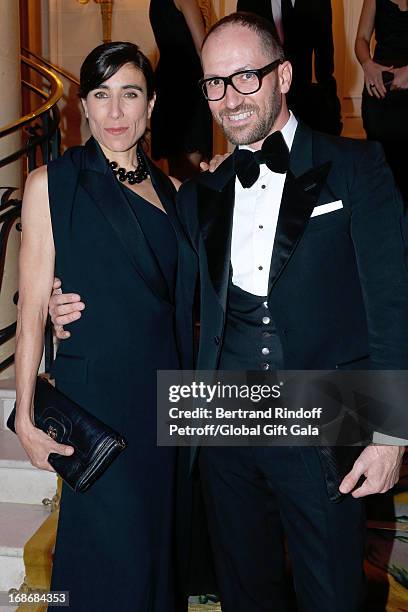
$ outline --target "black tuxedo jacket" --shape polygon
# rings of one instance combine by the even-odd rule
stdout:
[[[270,267],[268,303],[282,344],[285,368],[296,370],[350,368],[408,369],[408,282],[405,247],[406,222],[402,202],[379,144],[324,135],[299,122],[291,151],[290,165],[296,180],[294,184],[285,183]],[[204,370],[217,369],[225,322],[227,294],[230,271],[230,254],[235,182],[234,157],[230,156],[213,174],[205,173],[195,181],[186,182],[178,193],[178,211],[199,259],[201,294],[201,331],[197,367]],[[314,207],[341,200],[342,209],[311,217]],[[330,469],[336,468],[331,455]]]
[[[336,94],[336,82],[334,76],[334,53],[332,27],[332,9],[330,0],[296,0],[289,26],[285,31],[284,49],[286,58],[291,61],[293,68],[293,81],[288,97],[288,102],[295,114],[315,129],[334,134],[340,134],[342,128],[340,104]],[[271,0],[237,0],[237,10],[256,13],[274,23]],[[317,83],[312,86],[313,62],[315,75]]]

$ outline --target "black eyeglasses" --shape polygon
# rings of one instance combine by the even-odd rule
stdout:
[[[198,83],[202,90],[205,97],[208,101],[217,101],[222,99],[225,95],[227,86],[230,85],[239,93],[246,95],[255,93],[261,88],[263,78],[284,61],[282,59],[278,59],[260,69],[245,70],[236,72],[227,77],[216,76],[207,78],[202,78]]]

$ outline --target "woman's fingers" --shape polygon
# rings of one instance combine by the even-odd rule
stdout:
[[[230,153],[225,153],[227,154],[218,154],[216,155],[210,160],[209,165],[209,172],[213,172],[217,169],[219,165],[221,165],[226,158],[229,157]]]
[[[50,453],[56,453],[66,456],[70,456],[76,451],[72,446],[58,443],[39,428],[32,426],[29,430],[19,434],[19,438],[22,445],[29,458],[32,465],[40,469],[44,469],[50,471],[55,471],[49,463],[48,460]]]
[[[383,72],[392,70],[392,67],[384,66],[370,60],[363,65],[366,89],[370,96],[373,96],[379,99],[385,97],[387,91],[384,85],[383,78]]]
[[[55,442],[54,442],[52,448],[51,446],[50,452],[56,453],[59,454],[66,456],[71,456],[74,452],[74,448],[71,446]]]
[[[200,168],[203,172],[208,171],[213,172],[217,169],[219,165],[223,163],[223,161],[232,153],[228,153],[224,154],[217,154],[208,162],[202,161],[200,164]]]

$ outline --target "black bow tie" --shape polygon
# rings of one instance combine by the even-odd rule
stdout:
[[[276,131],[266,138],[262,146],[261,150],[254,152],[247,149],[236,149],[234,153],[235,165],[235,170],[241,185],[245,188],[251,187],[258,179],[260,172],[260,164],[265,163],[269,169],[276,173],[285,174],[289,168],[289,161],[290,153],[285,141],[280,131]]]

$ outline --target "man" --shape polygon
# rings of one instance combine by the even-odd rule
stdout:
[[[201,293],[201,333],[197,368],[257,370],[280,369],[330,369],[365,364],[381,368],[406,368],[408,364],[408,285],[401,232],[403,206],[378,145],[316,134],[289,114],[285,98],[291,84],[291,67],[267,22],[253,15],[233,14],[216,23],[202,45],[203,88],[211,110],[229,140],[240,148],[217,169],[183,185],[179,193],[179,213],[199,258]],[[283,535],[287,538],[299,608],[307,612],[357,612],[362,600],[363,516],[361,496],[388,490],[397,482],[403,447],[371,446],[365,449],[341,484],[338,503],[333,500],[332,469],[339,457],[333,452],[320,453],[313,447],[201,447],[199,458],[223,612],[288,611],[285,587]],[[271,133],[274,146],[275,169],[269,170],[270,156],[265,151],[254,158],[247,149],[258,151]],[[362,474],[366,480],[355,488]],[[286,166],[290,148],[290,169]]]
[[[237,0],[237,11],[250,11],[267,19],[274,24],[284,49],[285,56],[293,65],[293,79],[287,101],[296,116],[316,130],[337,135],[341,133],[342,128],[340,103],[336,93],[336,82],[334,76],[334,50],[333,45],[331,0]],[[312,83],[313,69],[317,83]]]
[[[379,146],[316,134],[289,114],[285,100],[291,84],[291,68],[266,21],[244,13],[224,17],[209,33],[202,47],[203,89],[213,115],[230,142],[244,148],[227,159],[213,175],[204,174],[195,182],[186,182],[179,191],[179,212],[199,257],[201,290],[201,333],[198,369],[329,369],[359,366],[402,369],[408,366],[408,285],[401,232],[402,204]],[[337,454],[319,455],[314,447],[225,448],[207,447],[200,449],[199,460],[222,603],[224,612],[287,611],[284,586],[282,531],[287,537],[299,607],[306,612],[352,612],[359,609],[362,598],[363,520],[361,496],[387,490],[396,483],[403,447],[371,446],[365,449],[339,487],[344,494],[351,492],[364,473],[366,482],[335,504],[327,495],[328,474]],[[245,148],[260,151],[266,138],[280,130],[290,153],[290,171],[284,171],[285,146],[275,173],[262,163],[255,171]],[[243,152],[249,164],[243,169]]]

